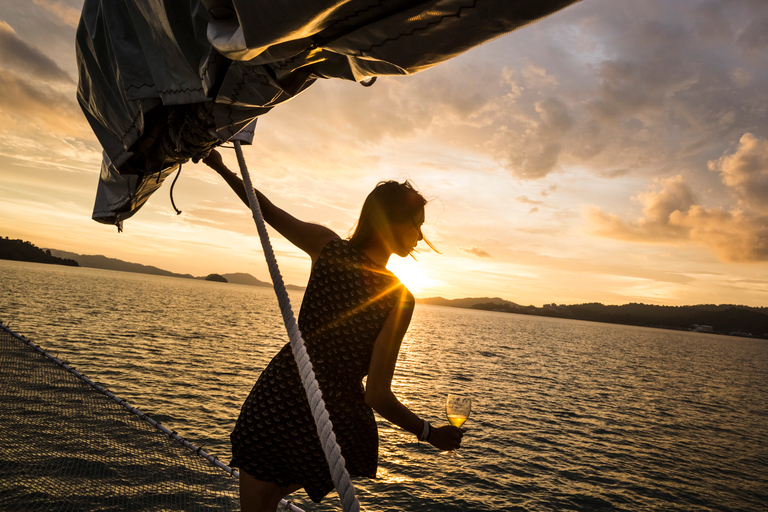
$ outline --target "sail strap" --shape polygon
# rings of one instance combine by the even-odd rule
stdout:
[[[239,140],[234,142],[235,149],[243,180],[268,267],[290,342],[294,357],[297,363],[303,384],[312,412],[324,453],[328,462],[333,481],[341,500],[344,512],[358,512],[360,507],[335,435],[311,362],[307,353],[303,338],[300,332],[291,306],[289,297],[274,254],[261,211],[247,168]]]

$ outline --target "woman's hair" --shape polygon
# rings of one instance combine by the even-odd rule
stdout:
[[[392,223],[412,222],[428,202],[414,187],[410,181],[406,180],[403,184],[396,181],[383,181],[378,183],[374,189],[367,197],[363,205],[355,230],[349,240],[359,247],[365,247],[377,232]],[[436,250],[428,240],[423,240],[434,250]]]

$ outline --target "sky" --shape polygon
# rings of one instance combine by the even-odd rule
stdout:
[[[637,302],[658,305],[725,304],[768,306],[768,72],[768,3],[764,0],[585,0],[556,14],[414,76],[381,78],[370,88],[338,80],[320,80],[301,95],[259,118],[253,145],[243,149],[255,184],[275,203],[302,219],[321,223],[347,237],[366,195],[382,179],[410,179],[429,200],[424,231],[440,254],[421,244],[414,260],[394,257],[389,266],[418,297],[499,297],[524,305]],[[82,0],[4,0],[0,5],[0,235],[27,240],[40,247],[107,256],[190,274],[245,272],[268,281],[268,273],[251,215],[218,176],[201,164],[185,164],[173,194],[181,215],[176,216],[165,184],[125,226],[124,233],[91,220],[102,151],[76,103],[77,72],[73,44]],[[311,261],[300,251],[272,232],[281,271],[287,283],[305,285]],[[237,167],[233,151],[226,150],[223,159],[233,169]]]

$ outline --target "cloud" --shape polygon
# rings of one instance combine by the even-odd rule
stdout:
[[[436,168],[455,171],[454,154],[467,155],[466,161],[492,164],[520,180],[539,180],[575,169],[604,180],[662,177],[693,169],[708,175],[707,162],[718,157],[744,132],[768,133],[768,89],[762,86],[768,79],[768,58],[736,42],[751,19],[763,19],[764,4],[737,0],[734,7],[723,8],[716,2],[697,0],[683,4],[657,0],[630,3],[618,10],[610,0],[587,1],[427,71],[406,77],[382,77],[371,89],[338,81],[321,81],[297,98],[275,109],[261,120],[262,158],[291,163],[299,154],[305,165],[323,164],[323,174],[331,167],[336,175],[356,176],[362,168],[388,173],[387,164],[421,165],[425,154]],[[449,155],[437,165],[439,155]]]
[[[79,22],[80,16],[80,12],[79,10],[54,0],[33,0],[36,5],[41,7],[51,13],[64,23],[72,28],[76,28]]]
[[[741,205],[747,208],[756,210],[768,215],[768,140],[756,138],[752,133],[747,133],[741,137],[738,148],[734,153],[709,162],[709,168],[720,173],[723,183],[733,191]]]
[[[505,127],[500,127],[495,140],[497,144],[507,146],[507,150],[502,151],[501,155],[507,167],[518,177],[530,179],[542,178],[556,169],[559,159],[564,148],[563,141],[574,124],[574,120],[567,105],[559,99],[554,97],[548,97],[533,104],[535,113],[526,118],[524,123],[529,125],[528,129],[523,131],[516,129],[511,131]]]
[[[768,17],[752,19],[739,34],[737,41],[740,44],[751,50],[764,51],[768,46]]]
[[[493,258],[493,256],[485,250],[479,247],[474,246],[470,248],[458,248],[463,252],[473,255],[480,258]]]
[[[62,69],[50,58],[18,37],[14,29],[7,23],[0,19],[0,58],[5,64],[20,70],[36,79],[55,82],[74,83],[67,73]]]
[[[710,163],[710,169],[720,171],[724,186],[737,198],[737,204],[731,208],[709,208],[700,204],[682,175],[656,181],[658,190],[640,194],[635,199],[643,206],[641,218],[631,221],[624,221],[618,215],[605,213],[598,207],[586,208],[585,213],[594,233],[600,236],[638,243],[660,243],[676,245],[694,244],[705,247],[715,253],[720,260],[727,262],[759,262],[768,261],[768,209],[765,205],[768,198],[768,141],[760,140],[749,134],[744,134],[735,152]]]
[[[543,201],[533,200],[529,198],[526,196],[519,196],[515,198],[515,200],[523,204],[534,205],[539,205],[543,204]]]
[[[615,8],[612,3],[597,1],[576,6],[491,45],[495,60],[477,74],[465,62],[449,63],[440,71],[461,77],[460,91],[464,91],[463,109],[456,111],[441,103],[450,96],[424,94],[418,98],[419,111],[438,116],[421,128],[441,131],[451,143],[491,155],[515,177],[533,181],[575,167],[586,169],[598,177],[618,178],[631,175],[669,176],[674,168],[697,168],[706,172],[705,163],[726,149],[726,143],[746,131],[744,127],[768,131],[768,91],[764,87],[768,62],[764,54],[742,51],[749,40],[749,48],[758,48],[766,32],[750,28],[764,23],[765,4],[740,2],[733,8],[723,9],[713,2],[699,1],[682,4],[651,0]],[[482,65],[486,49],[473,50],[476,66]],[[449,139],[451,132],[462,135],[466,142]]]
[[[0,117],[3,121],[2,129],[14,132],[16,137],[26,134],[36,134],[36,139],[40,136],[63,136],[91,138],[91,132],[80,109],[74,99],[74,90],[72,95],[65,94],[44,84],[34,83],[10,71],[0,68],[0,90],[4,91],[0,96]]]
[[[708,209],[701,206],[695,205],[686,213],[680,212],[672,222],[679,223],[687,227],[690,231],[690,238],[698,244],[712,249],[722,261],[743,263],[768,261],[768,216],[755,215],[741,210],[727,211],[720,209]]]
[[[643,205],[643,216],[634,222],[624,222],[617,215],[604,213],[597,207],[587,208],[587,215],[593,226],[595,233],[601,236],[620,239],[634,242],[673,243],[678,243],[689,240],[689,228],[676,222],[681,212],[687,212],[692,207],[694,201],[692,191],[685,183],[683,177],[681,175],[659,181],[662,190],[638,195],[636,200]]]

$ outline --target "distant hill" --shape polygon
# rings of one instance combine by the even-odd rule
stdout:
[[[663,306],[633,303],[622,305],[605,305],[598,303],[591,303],[571,305],[546,304],[542,307],[524,306],[497,298],[468,298],[451,300],[438,297],[416,300],[421,303],[436,305],[560,318],[685,330],[689,330],[697,326],[710,326],[713,333],[768,338],[768,308],[725,304],[719,305]]]
[[[193,279],[194,276],[187,274],[180,274],[164,270],[157,267],[127,262],[119,259],[111,258],[101,255],[85,255],[52,249],[51,254],[61,257],[69,258],[74,260],[84,267],[128,272],[175,277]]]
[[[255,286],[263,286],[272,287],[271,283],[266,282],[262,281],[247,273],[230,273],[221,275],[230,283]]]
[[[254,286],[266,287],[273,288],[273,283],[262,281],[247,273],[228,273],[221,275],[230,283]],[[288,284],[285,286],[287,290],[304,291],[306,287]]]
[[[29,242],[18,239],[10,239],[7,237],[0,239],[0,259],[41,263],[66,265],[67,266],[80,266],[76,260],[58,257],[49,250],[44,250],[37,247]]]
[[[161,269],[157,267],[128,262],[119,259],[111,258],[101,255],[84,255],[60,250],[50,249],[51,254],[61,258],[69,258],[84,267],[164,276],[173,277],[204,280],[207,276],[201,276],[197,277],[190,274],[184,274],[176,273]],[[223,277],[230,283],[241,284],[255,286],[265,286],[272,287],[272,284],[260,280],[247,273],[230,273],[228,274],[219,274]],[[293,285],[285,285],[288,290],[304,291],[305,287]]]
[[[416,303],[421,303],[433,305],[463,308],[471,308],[477,304],[494,304],[503,307],[514,307],[519,306],[514,303],[497,297],[493,298],[486,298],[488,297],[477,298],[446,299],[442,297],[434,297],[430,298],[416,299]]]

